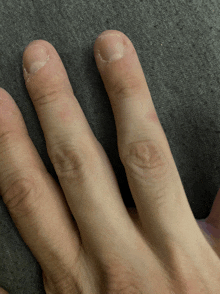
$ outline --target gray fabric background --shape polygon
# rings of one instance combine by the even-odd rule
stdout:
[[[167,137],[192,210],[196,219],[207,218],[220,184],[220,89],[219,85],[220,75],[220,0],[128,0],[124,1],[110,0],[0,0],[0,86],[10,93],[16,102],[24,118],[31,138],[48,170],[58,182],[56,174],[47,153],[45,139],[36,113],[25,86],[22,69],[22,57],[24,49],[32,40],[43,39],[51,43],[59,53],[66,69],[75,94],[95,135],[103,146],[114,168],[125,204],[129,207],[134,205],[128,186],[124,169],[118,156],[116,130],[112,109],[94,59],[93,48],[95,40],[100,33],[108,29],[121,31],[129,37],[136,49],[145,74],[155,107]],[[0,196],[0,285],[13,294],[35,294],[44,293],[40,266],[23,240],[13,222]]]

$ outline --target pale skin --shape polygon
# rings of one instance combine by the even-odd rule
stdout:
[[[23,54],[24,76],[26,86],[37,113],[45,137],[48,154],[59,178],[61,188],[48,172],[29,136],[23,117],[15,101],[4,89],[0,88],[0,193],[7,208],[24,241],[30,249],[42,268],[44,286],[47,294],[117,294],[121,293],[148,294],[219,294],[220,283],[220,192],[218,192],[209,217],[204,220],[198,221],[194,218],[166,137],[157,115],[137,53],[130,39],[120,31],[110,30],[102,33],[95,41],[94,52],[96,63],[110,100],[116,124],[119,156],[124,166],[130,189],[137,209],[131,210],[125,207],[112,166],[103,148],[93,133],[73,91],[63,64],[55,48],[45,40],[35,40],[26,47]],[[43,67],[34,73],[28,75],[28,69],[39,58],[39,49],[46,48],[48,58]],[[111,46],[123,51],[124,56],[116,55],[108,61]],[[125,49],[118,43],[121,38]]]

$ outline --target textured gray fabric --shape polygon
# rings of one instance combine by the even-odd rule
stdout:
[[[75,94],[95,135],[103,146],[113,166],[126,206],[134,206],[124,170],[118,155],[115,121],[109,100],[95,62],[93,48],[95,40],[100,33],[108,29],[121,31],[129,37],[136,49],[145,74],[155,107],[167,137],[191,207],[195,217],[198,219],[207,217],[220,184],[220,151],[218,145],[220,141],[220,90],[219,86],[220,72],[220,37],[219,28],[220,2],[216,0],[199,1],[195,0],[128,0],[124,1],[112,0],[31,0],[0,0],[0,86],[10,93],[16,102],[23,116],[31,138],[48,170],[58,182],[56,174],[47,153],[45,139],[35,110],[25,86],[22,69],[22,56],[25,48],[32,40],[43,39],[51,43],[59,53],[66,69]],[[23,240],[12,220],[0,196],[0,285],[13,294],[35,294],[44,293],[40,266]]]

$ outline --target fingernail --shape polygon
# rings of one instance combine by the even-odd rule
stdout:
[[[109,62],[121,59],[124,56],[126,44],[125,43],[121,36],[117,34],[107,34],[99,37],[100,41],[98,53],[102,60],[105,61]]]
[[[24,56],[23,65],[24,71],[26,71],[26,74],[31,75],[29,74],[33,75],[34,74],[46,64],[49,59],[49,54],[48,56],[47,50],[44,46],[40,45],[32,45],[34,46],[30,46],[26,51]]]

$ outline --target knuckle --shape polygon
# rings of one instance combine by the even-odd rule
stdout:
[[[57,275],[54,277],[47,276],[44,272],[42,273],[43,277],[43,282],[46,293],[53,294],[60,294],[60,293],[64,294],[75,293],[79,294],[83,293],[82,291],[82,287],[79,282],[74,278],[76,277],[70,274],[65,272],[65,276],[64,274]]]
[[[42,195],[40,191],[40,185],[37,184],[36,176],[32,177],[33,176],[29,176],[27,177],[23,177],[15,180],[6,191],[3,196],[3,199],[5,204],[8,208],[11,213],[16,215],[18,217],[22,217],[27,215],[32,212],[34,208],[35,208],[37,203],[39,203],[39,196]]]
[[[112,87],[112,92],[115,97],[120,98],[125,98],[135,94],[136,93],[140,93],[140,91],[143,87],[143,82],[135,78],[135,77],[125,73],[125,75],[124,73],[125,78],[123,78],[123,83],[120,79],[115,81]]]
[[[74,259],[73,263],[67,264],[65,263],[59,258],[54,261],[54,265],[52,265],[48,272],[48,268],[42,269],[42,274],[44,287],[47,293],[56,294],[61,294],[59,293],[65,294],[74,293],[81,294],[83,293],[84,285],[82,279],[82,270],[84,270],[83,265],[84,265],[83,261],[82,261],[84,257],[82,253],[82,247],[79,248],[77,256]]]
[[[54,145],[50,152],[50,157],[56,171],[57,175],[60,179],[70,181],[75,180],[80,181],[84,181],[87,171],[92,169],[88,168],[91,167],[90,163],[94,161],[97,156],[93,155],[96,153],[85,148],[80,148],[75,145],[71,145],[66,143],[62,143]]]
[[[114,294],[130,293],[141,294],[143,290],[144,286],[144,278],[140,276],[133,266],[128,262],[123,261],[120,257],[116,259],[118,260],[113,259],[110,263],[104,265],[103,270],[105,285],[103,285],[106,289],[105,293]]]
[[[60,95],[60,91],[56,89],[57,90],[51,90],[50,92],[46,93],[43,94],[36,97],[35,96],[34,102],[38,104],[39,106],[43,106],[47,104],[50,104],[52,101],[52,103],[57,100],[57,97],[59,93]]]
[[[62,94],[64,93],[65,95],[65,88],[61,87],[55,87],[55,86],[51,88],[53,89],[41,91],[38,96],[34,97],[34,103],[37,103],[39,107],[40,106],[44,106],[51,103],[58,101],[61,95]]]
[[[130,176],[136,178],[145,180],[148,179],[157,180],[162,178],[167,175],[168,169],[168,161],[165,153],[160,145],[156,141],[152,140],[143,140],[145,141],[134,142],[123,148],[123,152],[121,156],[121,160],[123,164],[128,170]]]

